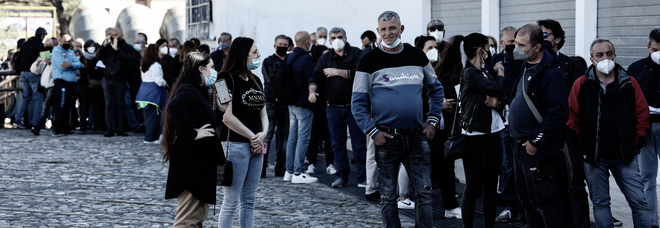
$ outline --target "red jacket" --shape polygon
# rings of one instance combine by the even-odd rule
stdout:
[[[569,134],[568,142],[578,140],[578,147],[585,157],[585,161],[595,163],[599,157],[598,153],[600,112],[600,96],[603,92],[595,72],[595,68],[593,66],[588,69],[587,74],[578,78],[575,82],[569,95],[569,119],[566,125],[574,132]],[[618,64],[615,69],[615,79],[619,84],[619,92],[617,100],[615,114],[617,130],[616,134],[620,144],[619,148],[621,153],[621,157],[625,164],[629,164],[637,153],[637,149],[642,145],[649,127],[650,112],[645,97],[638,83],[633,77],[628,75]]]

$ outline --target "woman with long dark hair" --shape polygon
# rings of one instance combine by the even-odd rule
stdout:
[[[144,123],[146,130],[144,139],[144,143],[160,144],[159,138],[161,130],[161,113],[167,101],[167,95],[165,89],[167,84],[163,77],[163,71],[161,66],[158,61],[159,59],[158,53],[159,49],[157,45],[149,45],[141,61],[141,76],[142,82],[136,96],[136,103],[138,104],[138,108],[143,109]]]
[[[460,102],[460,113],[455,121],[456,129],[460,129],[460,134],[466,135],[466,140],[469,147],[463,156],[464,171],[466,178],[466,185],[463,196],[462,204],[462,217],[464,227],[471,228],[474,222],[475,214],[475,206],[477,197],[482,196],[484,220],[485,227],[494,227],[496,215],[497,197],[497,179],[501,168],[502,150],[500,132],[504,127],[501,110],[496,99],[504,95],[501,88],[504,82],[503,69],[498,64],[498,75],[495,79],[484,70],[485,62],[489,55],[488,37],[478,33],[472,33],[465,37],[460,35],[452,37],[451,42],[445,52],[441,62],[437,69],[446,77],[450,77],[460,70],[460,77],[461,83],[459,96]],[[463,53],[467,58],[463,59]]]
[[[227,58],[218,79],[225,80],[228,88],[232,93],[232,99],[223,116],[223,126],[220,136],[221,140],[226,141],[227,157],[233,164],[233,181],[230,187],[223,187],[224,193],[221,211],[219,217],[219,228],[232,227],[234,216],[240,202],[240,227],[253,227],[254,217],[254,201],[263,163],[263,141],[267,135],[268,121],[262,82],[250,71],[257,68],[261,62],[256,43],[251,38],[239,37],[232,41]]]
[[[178,198],[178,205],[175,218],[174,227],[200,227],[208,214],[208,204],[216,204],[216,166],[225,163],[219,139],[213,130],[216,126],[214,109],[215,103],[208,94],[206,87],[213,85],[218,75],[213,69],[214,64],[208,55],[197,52],[191,52],[186,56],[180,75],[172,88],[164,114],[163,137],[161,144],[165,153],[163,158],[164,162],[170,162],[165,195],[165,199]]]

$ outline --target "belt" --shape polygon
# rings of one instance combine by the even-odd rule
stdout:
[[[523,143],[527,141],[528,141],[528,137],[524,137],[522,138],[513,139],[518,143]]]
[[[342,108],[346,107],[350,107],[352,105],[350,104],[341,105],[337,104],[329,104],[328,102],[328,106],[340,107]]]
[[[660,114],[651,114],[650,117],[650,122],[660,122]]]
[[[419,129],[400,129],[390,128],[382,126],[377,126],[377,128],[381,131],[392,134],[411,134],[422,131]]]

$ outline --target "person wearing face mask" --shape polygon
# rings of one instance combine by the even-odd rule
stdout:
[[[345,30],[340,27],[333,27],[329,34],[333,48],[325,54],[321,56],[316,65],[309,88],[309,101],[326,110],[313,113],[315,118],[319,115],[325,115],[326,118],[319,118],[325,121],[325,125],[329,131],[329,136],[331,144],[331,153],[326,150],[326,156],[334,156],[334,159],[327,159],[326,167],[333,165],[332,160],[336,166],[336,180],[332,183],[331,187],[343,187],[349,183],[350,165],[346,148],[347,132],[347,125],[350,132],[353,157],[356,161],[358,186],[366,186],[366,170],[365,166],[366,154],[366,141],[365,136],[360,130],[351,112],[350,104],[355,70],[359,61],[360,50],[345,43],[347,39]],[[316,165],[316,157],[313,153],[310,166]],[[317,128],[312,131],[321,131],[321,128]]]
[[[318,27],[316,31],[316,35],[317,39],[315,45],[311,46],[311,53],[314,64],[316,64],[321,55],[325,54],[328,50],[332,48],[332,44],[328,41],[328,30],[324,27]]]
[[[159,63],[163,58],[164,56],[169,55],[168,41],[165,39],[161,39],[157,40],[156,44],[158,47],[159,53],[158,51]]]
[[[216,63],[215,67],[216,71],[220,71],[221,70],[226,59],[229,51],[229,48],[232,42],[232,36],[231,34],[223,31],[218,39],[218,45],[217,49],[210,54],[211,58],[215,61],[213,62]]]
[[[628,75],[621,66],[614,62],[616,57],[615,48],[609,40],[597,39],[590,46],[591,65],[584,76],[579,77],[575,82],[570,93],[569,100],[570,116],[567,125],[571,130],[569,138],[576,138],[575,143],[584,157],[584,167],[589,190],[593,204],[593,215],[597,227],[613,227],[613,221],[610,207],[609,184],[608,177],[612,174],[631,209],[634,227],[651,227],[651,217],[648,204],[644,194],[644,187],[640,173],[640,167],[641,157],[637,158],[638,150],[643,146],[649,125],[650,114],[649,108],[640,85],[634,77]]]
[[[225,158],[220,139],[214,130],[220,120],[216,120],[215,109],[221,108],[217,104],[217,100],[207,95],[207,87],[213,86],[217,75],[213,69],[214,64],[209,56],[198,52],[192,52],[185,58],[181,74],[173,86],[163,114],[163,128],[161,145],[164,152],[163,162],[170,162],[165,193],[165,199],[177,198],[177,208],[173,227],[201,227],[209,212],[209,204],[216,204],[216,191],[217,165],[225,164]]]
[[[565,167],[566,158],[560,147],[564,145],[565,128],[568,117],[568,99],[563,74],[555,57],[542,47],[543,39],[543,32],[539,26],[534,24],[527,24],[518,30],[515,37],[516,46],[513,52],[514,59],[523,62],[519,69],[513,72],[520,72],[509,98],[510,110],[508,118],[509,124],[509,131],[512,143],[516,189],[527,219],[527,226],[532,227],[571,227],[570,222],[565,223],[562,201],[559,194],[566,192]],[[532,110],[537,110],[540,116],[540,122]],[[505,74],[513,69],[504,68]]]
[[[155,45],[150,45],[147,49],[141,63],[141,84],[138,92],[136,96],[136,101],[138,108],[143,110],[144,124],[145,128],[146,128],[144,140],[143,142],[149,144],[160,144],[159,138],[161,130],[161,112],[162,112],[167,100],[167,94],[164,88],[167,84],[163,77],[163,73],[161,65],[158,62],[158,47]]]
[[[51,56],[52,60],[52,73],[54,81],[53,94],[54,98],[53,102],[54,102],[53,127],[53,136],[61,136],[65,134],[71,134],[72,127],[69,123],[70,118],[70,114],[73,109],[75,93],[76,93],[76,81],[77,79],[75,71],[82,67],[80,60],[75,56],[74,51],[70,49],[71,47],[72,39],[70,35],[64,34],[61,39],[61,44],[54,48]]]
[[[160,63],[163,68],[164,77],[167,82],[169,87],[172,88],[181,70],[183,63],[182,59],[185,59],[185,55],[180,54],[182,47],[180,41],[176,38],[171,38],[168,43],[169,54],[162,57]],[[189,46],[194,46],[191,41]]]
[[[289,44],[288,36],[282,34],[275,37],[275,43],[273,46],[275,50],[274,54],[268,57],[263,61],[262,74],[264,78],[264,86],[266,101],[266,106],[269,122],[268,134],[264,140],[264,144],[271,145],[273,137],[276,137],[274,146],[276,158],[275,169],[275,176],[280,177],[284,176],[286,159],[286,148],[289,125],[289,115],[287,105],[279,102],[275,99],[274,88],[272,88],[271,79],[274,78],[280,66],[286,57]],[[261,177],[265,177],[268,157],[273,151],[266,147],[267,151],[264,160],[264,164]],[[275,130],[277,126],[277,132]]]
[[[461,65],[461,53],[465,53],[467,59],[460,74],[461,81],[459,94],[460,104],[460,114],[456,123],[460,128],[461,133],[466,136],[466,143],[471,145],[464,154],[463,158],[466,180],[461,209],[464,227],[473,227],[475,216],[475,208],[477,196],[482,196],[483,210],[483,218],[485,227],[495,227],[497,196],[497,180],[501,167],[502,147],[500,133],[504,128],[501,103],[497,99],[504,96],[502,88],[504,81],[504,69],[500,66],[497,70],[497,76],[492,76],[484,69],[486,60],[488,56],[488,37],[476,32],[464,37],[460,35],[452,37],[451,41],[446,48],[445,55],[441,64],[440,68],[449,69],[445,66],[455,65],[458,69]]]
[[[444,99],[443,88],[437,78],[424,52],[410,45],[402,43],[401,37],[404,27],[398,14],[392,11],[386,11],[379,15],[377,31],[382,40],[379,48],[367,53],[359,62],[353,84],[351,110],[358,125],[364,134],[373,139],[375,146],[375,160],[377,161],[381,211],[384,227],[401,227],[397,205],[396,178],[401,162],[408,172],[416,199],[416,227],[432,227],[433,217],[432,213],[430,149],[427,141],[434,137],[436,127],[441,118],[442,103]],[[427,86],[430,106],[426,120],[423,119],[422,88]]]
[[[651,211],[651,226],[658,227],[658,214],[656,185],[656,181],[658,166],[658,158],[660,155],[660,57],[660,28],[656,28],[651,31],[649,35],[649,40],[647,44],[647,48],[649,52],[649,56],[641,59],[631,64],[626,71],[638,81],[646,99],[650,110],[650,128],[646,140],[646,144],[641,150],[639,155],[640,169],[642,180],[647,201]]]
[[[261,63],[259,51],[253,39],[244,37],[239,37],[233,41],[224,66],[218,78],[226,81],[227,85],[233,96],[224,113],[223,120],[224,124],[220,133],[220,138],[225,145],[228,160],[233,164],[233,174],[231,187],[223,186],[224,194],[222,205],[218,220],[218,228],[231,228],[233,223],[236,210],[240,206],[240,223],[245,227],[254,227],[254,210],[255,198],[263,164],[264,139],[266,139],[269,123],[266,106],[266,99],[261,80],[250,71],[257,69]]]
[[[92,40],[88,40],[83,45],[81,61],[84,67],[80,69],[81,77],[78,82],[78,89],[80,93],[79,97],[80,107],[79,105],[80,119],[80,130],[85,131],[90,127],[97,130],[105,125],[103,119],[103,93],[101,84],[102,74],[95,66],[96,66],[98,60],[97,55],[97,44]],[[92,114],[90,115],[90,109]]]
[[[283,63],[290,65],[293,71],[293,75],[299,95],[297,99],[292,103],[288,104],[289,116],[289,133],[287,141],[286,156],[286,171],[283,177],[283,181],[295,183],[310,183],[317,182],[318,179],[309,175],[305,170],[304,163],[310,140],[313,116],[312,104],[308,101],[309,93],[308,86],[313,76],[314,64],[311,57],[307,54],[311,47],[311,40],[308,32],[304,31],[298,31],[294,37],[296,46],[291,54],[287,55]]]
[[[104,70],[102,84],[104,92],[105,104],[105,117],[108,130],[104,134],[105,137],[111,137],[115,135],[123,136],[127,136],[123,129],[126,105],[126,100],[127,82],[130,76],[134,73],[136,68],[139,69],[139,61],[141,58],[139,54],[132,45],[128,44],[123,38],[123,33],[121,29],[117,28],[108,28],[106,31],[106,39],[103,44],[98,56],[99,60],[103,62]]]
[[[52,63],[50,58],[43,59],[39,58],[31,65],[30,71],[35,74],[41,75],[41,79],[40,84],[45,89],[44,94],[46,95],[44,100],[43,107],[40,118],[36,125],[32,127],[31,131],[34,135],[38,135],[41,128],[45,123],[51,112],[51,108],[53,104],[53,90],[54,82],[52,76]],[[52,51],[53,43],[51,39],[46,39],[44,43],[45,50]]]
[[[551,45],[551,49],[556,55],[558,59],[561,64],[560,66],[564,73],[567,84],[568,91],[572,88],[573,82],[579,77],[583,75],[587,68],[582,62],[574,58],[567,56],[559,51],[563,46],[565,42],[565,33],[560,23],[554,20],[550,19],[546,19],[537,21],[537,25],[541,26],[544,36],[544,40],[549,41]],[[585,186],[580,186],[583,188]]]
[[[444,28],[444,24],[441,20],[437,19],[432,19],[427,25],[427,27],[426,34],[435,38],[437,45],[438,53],[443,53],[444,50],[448,42],[444,41],[445,35],[446,33]],[[438,61],[440,60],[439,58]]]

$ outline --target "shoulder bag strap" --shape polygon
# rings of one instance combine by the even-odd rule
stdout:
[[[231,129],[227,126],[226,125],[227,129],[227,137],[226,144],[225,157],[228,161],[228,156],[230,140],[229,139],[231,133]],[[229,74],[232,82],[232,95],[231,93],[232,100],[233,100],[235,88],[235,84],[234,81],[235,79],[232,74]]]
[[[525,67],[525,69],[522,76],[521,75],[522,90],[523,96],[525,100],[527,105],[539,123],[541,123],[543,120],[542,116],[540,114],[535,106],[529,97],[526,90],[525,83],[525,75],[527,70]]]

